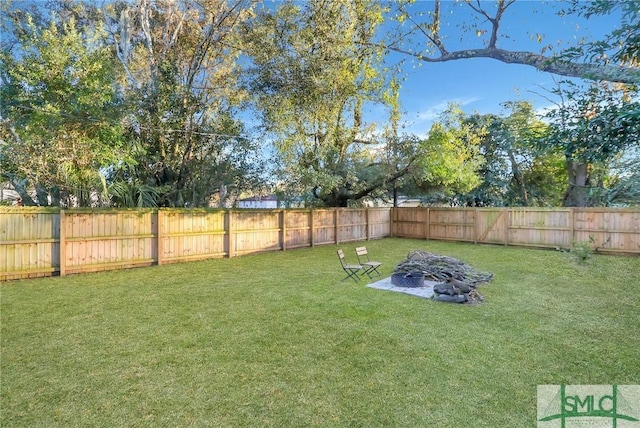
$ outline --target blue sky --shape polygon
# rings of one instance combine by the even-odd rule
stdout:
[[[446,108],[448,102],[460,103],[466,112],[493,113],[503,113],[500,103],[516,100],[530,100],[535,108],[542,110],[552,104],[532,91],[548,95],[542,88],[550,89],[555,87],[554,76],[525,65],[507,64],[491,59],[471,59],[437,63],[418,62],[400,54],[394,54],[389,61],[408,58],[403,67],[406,79],[403,84],[400,95],[404,114],[405,132],[420,135],[426,135],[434,119]],[[613,30],[620,21],[619,17],[593,17],[587,20],[572,16],[559,17],[556,12],[567,3],[556,1],[518,1],[505,12],[501,27],[501,35],[510,37],[499,39],[498,48],[527,51],[539,53],[543,46],[551,44],[554,51],[576,45],[581,39],[596,40]],[[444,1],[442,7],[443,24],[442,33],[446,38],[445,43],[450,51],[462,48],[481,48],[488,37],[478,37],[474,34],[466,33],[464,40],[460,40],[460,25],[470,23],[476,15],[467,5]],[[415,14],[432,10],[434,1],[418,0],[412,7]],[[492,10],[494,1],[481,3],[488,11]],[[407,41],[405,46],[411,46],[412,41]],[[486,22],[483,28],[490,29]],[[565,79],[561,75],[555,79]]]

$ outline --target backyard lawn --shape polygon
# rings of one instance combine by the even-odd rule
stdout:
[[[530,427],[536,425],[536,386],[544,384],[640,384],[640,257],[595,256],[582,265],[569,254],[556,251],[391,238],[370,241],[129,270],[1,283],[0,426],[41,427],[124,427],[128,426],[173,427]],[[494,273],[494,280],[478,287],[486,302],[475,306],[439,303],[399,293],[367,288],[364,282],[345,281],[335,250],[341,247],[353,262],[355,247],[365,244],[371,257],[383,262],[383,278],[412,250],[418,249],[458,258],[477,269]]]

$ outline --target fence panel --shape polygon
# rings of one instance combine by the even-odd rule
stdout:
[[[164,209],[158,211],[158,219],[159,258],[158,262],[162,264],[224,256],[228,254],[226,231],[226,213],[222,210],[217,211],[182,209],[170,210]]]
[[[337,226],[338,242],[349,242],[365,240],[367,239],[367,208],[361,209],[337,209]]]
[[[478,228],[476,231],[476,242],[485,243],[493,243],[495,244],[507,242],[507,237],[508,215],[507,210],[498,208],[494,209],[486,209],[484,208],[476,210],[476,227]]]
[[[469,241],[509,245],[554,248],[570,248],[577,242],[591,242],[592,249],[602,252],[621,252],[629,254],[640,254],[640,208],[621,209],[606,208],[476,208],[395,208],[393,214],[393,230],[395,236],[446,240]]]
[[[312,238],[311,218],[312,214],[312,210],[288,210],[283,211],[284,219],[284,230],[285,228],[284,244],[286,249],[311,246]]]
[[[416,208],[394,208],[392,216],[393,218],[392,224],[393,236],[401,237],[420,238],[429,238],[429,208],[424,208],[418,207]]]
[[[386,237],[391,235],[391,210],[387,208],[370,208],[368,211],[368,239],[376,239]]]
[[[336,220],[337,210],[323,209],[313,210],[313,221],[314,245],[330,244],[337,243],[336,225],[335,220]]]
[[[63,274],[70,273],[88,272],[153,264],[157,259],[155,211],[149,210],[101,210],[97,211],[89,210],[68,210],[63,213],[64,221],[62,225],[61,242],[61,264],[60,269]]]
[[[458,209],[454,210],[446,208],[431,208],[429,211],[429,237],[432,239],[443,240],[466,241],[476,241],[475,209]]]
[[[280,220],[280,211],[263,210],[241,211],[234,210],[230,212],[230,220],[232,224],[232,231],[230,235],[232,242],[234,254],[243,254],[264,251],[282,250]]]
[[[59,209],[27,208],[17,209],[0,207],[0,281],[13,279],[49,276],[58,270],[60,249],[59,244]]]
[[[632,210],[618,210],[614,211],[590,208],[591,209],[576,209],[574,213],[574,242],[590,242],[592,246],[599,251],[640,253],[640,210],[636,211]]]
[[[508,245],[560,248],[566,248],[572,246],[571,229],[572,209],[543,209],[528,208],[524,209],[509,209]]]

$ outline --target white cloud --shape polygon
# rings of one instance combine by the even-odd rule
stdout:
[[[462,107],[466,106],[480,100],[480,97],[469,97],[465,98],[458,98],[443,100],[424,109],[420,109],[414,118],[411,114],[405,115],[405,122],[404,131],[419,136],[426,137],[434,121],[447,109],[450,104],[456,104]]]
[[[436,104],[431,106],[425,110],[418,112],[417,119],[423,121],[432,121],[438,117],[441,113],[445,111],[450,104],[457,104],[463,107],[467,105],[471,104],[482,99],[479,97],[469,97],[467,98],[458,98],[446,100],[443,100]]]

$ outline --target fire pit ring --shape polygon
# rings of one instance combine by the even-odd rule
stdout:
[[[423,273],[417,272],[410,272],[406,273],[395,273],[391,275],[391,283],[398,287],[406,287],[410,288],[423,287],[425,286],[425,278]]]

